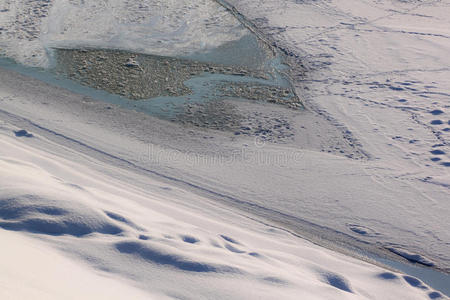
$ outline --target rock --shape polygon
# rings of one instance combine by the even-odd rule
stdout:
[[[132,58],[128,58],[125,64],[123,64],[127,67],[132,68],[138,68],[140,67],[139,63]]]

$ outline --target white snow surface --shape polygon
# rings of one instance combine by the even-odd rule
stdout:
[[[24,256],[36,255],[49,262],[55,252],[63,263],[78,265],[75,276],[106,276],[92,292],[102,296],[101,285],[115,280],[137,295],[142,291],[156,298],[219,299],[299,299],[428,299],[432,291],[398,274],[379,276],[388,271],[324,249],[297,238],[278,228],[253,221],[252,210],[270,219],[277,214],[292,217],[288,227],[295,232],[296,220],[303,220],[350,235],[374,245],[388,248],[446,270],[450,269],[449,177],[450,91],[450,4],[446,1],[371,1],[337,0],[321,1],[229,0],[281,47],[306,65],[294,79],[308,110],[296,114],[297,141],[292,144],[264,144],[230,134],[184,128],[144,115],[90,99],[0,68],[1,169],[0,174],[0,234],[15,247],[19,244],[34,245]],[[15,13],[40,1],[6,1],[8,10],[0,13],[0,46],[4,52],[21,62],[33,65],[46,65],[45,45],[79,43],[82,29],[71,23],[87,6],[95,12],[91,1],[52,6],[38,21],[37,39],[16,39],[17,33],[29,35],[29,23]],[[354,139],[368,155],[368,159],[360,161],[319,151],[336,130]],[[67,36],[59,31],[41,34],[40,28],[48,28],[52,11],[69,6],[76,8],[67,12]],[[35,283],[40,294],[49,292],[44,276],[30,277],[25,267],[15,270],[16,278]],[[84,41],[101,47],[107,31],[93,29]],[[8,270],[23,262],[20,256],[1,255],[1,266]],[[184,46],[181,34],[181,51],[196,49],[188,38]],[[13,136],[20,129],[27,129],[34,137]],[[0,272],[0,283],[10,282],[8,273]],[[44,267],[37,263],[31,266],[37,274],[42,274]],[[52,297],[60,299],[65,290],[53,290]],[[220,38],[218,43],[238,38],[239,34]],[[23,299],[28,297],[37,290],[23,289]],[[226,205],[208,198],[228,199]],[[195,13],[188,6],[185,11],[190,16]],[[56,269],[49,277],[60,278]],[[66,282],[67,290],[78,288]],[[270,105],[260,109],[272,110]]]
[[[449,267],[450,224],[448,220],[450,192],[450,56],[450,3],[446,1],[398,1],[394,0],[368,1],[276,1],[230,0],[232,4],[284,50],[306,66],[298,70],[294,80],[308,108],[320,114],[357,139],[369,156],[368,163],[355,165],[345,161],[336,174],[329,163],[322,160],[311,163],[312,183],[305,184],[304,198],[310,199],[313,194],[319,196],[312,203],[321,203],[334,218],[336,213],[344,217],[341,223],[366,226],[366,236],[377,235],[376,239],[437,258]],[[331,190],[331,194],[311,192],[310,186],[319,186],[321,190]],[[340,184],[330,185],[329,177],[332,173],[341,178],[332,181]],[[318,180],[328,167],[330,173]],[[311,215],[317,214],[317,209],[312,209]],[[325,213],[316,219],[326,219]],[[322,223],[334,223],[328,220]]]
[[[57,144],[39,135],[19,137],[18,128],[2,121],[0,133],[0,234],[2,241],[0,252],[1,299],[142,299],[146,297],[152,299],[355,299],[427,299],[432,290],[422,283],[418,288],[410,284],[411,278],[325,249],[298,238],[283,230],[256,222],[195,194],[96,159],[67,146]]]
[[[143,53],[168,56],[183,56],[212,49],[231,41],[235,41],[249,33],[238,21],[221,6],[214,1],[208,0],[148,0],[144,1],[122,0],[89,1],[79,0],[50,0],[42,1],[28,0],[24,1],[4,0],[1,5],[0,20],[0,44],[1,52],[21,63],[33,66],[47,67],[51,62],[51,47],[73,48],[92,47],[123,49]]]

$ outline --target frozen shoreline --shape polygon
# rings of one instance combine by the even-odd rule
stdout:
[[[185,297],[214,294],[214,298],[272,299],[274,295],[295,299],[302,295],[310,299],[371,297],[375,299],[403,298],[420,299],[442,295],[421,283],[415,287],[417,279],[385,270],[322,248],[291,235],[280,229],[254,221],[234,210],[184,189],[174,181],[162,182],[127,166],[124,154],[119,153],[122,146],[134,147],[131,140],[117,131],[101,120],[104,109],[124,118],[115,124],[127,125],[125,121],[131,113],[115,107],[107,109],[103,102],[87,102],[89,99],[1,69],[0,102],[2,106],[0,161],[3,186],[0,192],[0,235],[14,245],[25,242],[18,232],[43,241],[65,257],[65,264],[74,262],[83,266],[74,276],[81,276],[91,268],[100,274],[107,273],[112,280],[150,292],[152,297],[162,299],[183,295]],[[50,292],[41,274],[40,281],[30,279],[48,299],[67,294],[73,287],[60,277],[61,282]],[[165,126],[157,130],[159,136],[165,132],[170,133],[173,140],[176,126],[160,120],[152,119],[152,127]],[[26,268],[18,268],[14,279],[23,280],[28,272]],[[100,297],[104,292],[101,287],[95,285],[90,288]],[[24,289],[11,295],[30,296],[31,290]],[[253,292],[244,287],[250,285],[259,287]],[[79,106],[89,105],[89,110],[76,110]],[[39,263],[32,270],[40,275]],[[169,148],[161,149],[161,154],[170,153]],[[35,249],[43,248],[29,239]],[[7,233],[2,229],[14,229],[16,233]],[[169,278],[175,278],[178,283],[175,287]],[[21,211],[20,217],[16,217],[15,207]],[[9,208],[5,209],[5,199],[9,199]],[[35,253],[44,261],[48,259],[41,254]],[[29,130],[27,134],[21,134],[19,129]],[[145,161],[141,158],[140,165],[145,166]],[[206,277],[200,274],[204,271],[209,273]],[[168,147],[171,141],[167,140],[164,147]],[[32,255],[25,250],[23,255]],[[17,84],[21,87],[18,95]]]
[[[26,119],[6,119],[3,112],[3,119],[31,132],[40,135],[57,143],[67,144],[75,150],[106,162],[111,160],[120,166],[128,168],[128,161],[133,162],[139,166],[168,175],[176,173],[164,167],[174,166],[184,160],[186,165],[185,171],[191,167],[205,166],[214,161],[204,159],[208,155],[196,157],[202,159],[197,161],[186,156],[202,149],[208,144],[208,148],[214,144],[221,158],[226,158],[228,151],[232,151],[233,147],[226,149],[216,143],[223,139],[233,141],[236,137],[212,135],[213,131],[193,135],[190,127],[182,130],[175,125],[134,112],[127,112],[103,102],[94,102],[88,98],[76,95],[59,88],[53,87],[11,72],[3,70],[2,74],[7,75],[2,82],[3,86],[1,95],[2,107],[17,113],[33,122],[29,123]],[[138,137],[140,130],[125,120],[138,120],[146,125],[142,128],[160,128],[147,137],[140,136],[138,141],[129,137],[133,136]],[[273,152],[267,149],[271,145],[264,145],[263,151],[267,154],[262,159],[273,158],[269,163],[275,163],[274,167],[283,167],[275,165],[283,162],[278,155],[289,152],[277,150]],[[21,83],[21,96],[15,94],[7,94],[9,89],[5,83],[17,87],[18,79]],[[313,154],[303,150],[298,157],[304,162],[304,158]],[[178,185],[183,188],[189,188],[186,184],[168,179],[169,183]],[[147,141],[153,145],[151,151],[146,146],[138,144]],[[223,162],[215,161],[220,165],[209,165],[217,170],[217,166],[224,168]],[[187,183],[207,187],[203,184],[199,185],[190,179]],[[186,153],[182,150],[185,146],[190,152]],[[242,204],[236,207],[246,210]],[[139,115],[139,117],[130,117],[126,115]],[[319,235],[327,232],[315,231]],[[268,162],[255,161],[264,165]],[[204,139],[204,133],[211,138]],[[177,180],[182,178],[178,172]],[[256,206],[248,212],[253,213]],[[36,118],[36,112],[39,112],[39,118]],[[166,134],[172,137],[163,138]],[[212,196],[207,192],[205,196]],[[234,161],[224,160],[228,163]],[[131,157],[130,150],[134,153]],[[194,193],[198,188],[193,188]],[[317,122],[313,118],[311,122]],[[267,215],[268,219],[274,219]],[[332,244],[327,245],[333,248]]]
[[[236,136],[232,133],[223,133],[186,126],[182,129],[175,124],[156,119],[142,113],[122,110],[108,103],[83,97],[81,102],[63,98],[50,104],[45,94],[49,86],[33,79],[29,81],[19,75],[15,75],[25,81],[23,87],[27,87],[26,93],[35,95],[31,102],[24,104],[11,100],[3,100],[3,107],[37,122],[41,126],[70,137],[79,135],[84,136],[86,145],[96,144],[96,148],[146,168],[215,193],[225,199],[237,199],[236,205],[244,209],[244,205],[264,208],[259,213],[270,218],[273,213],[280,213],[276,219],[282,222],[287,214],[293,218],[283,226],[298,226],[296,219],[316,224],[320,227],[329,228],[372,245],[374,251],[382,250],[387,256],[390,252],[382,249],[386,247],[397,247],[407,249],[429,258],[441,269],[447,269],[447,260],[431,254],[428,249],[421,248],[424,239],[439,247],[433,236],[417,232],[408,233],[398,225],[419,222],[426,227],[439,229],[445,237],[445,209],[422,211],[423,218],[413,220],[409,215],[417,214],[415,210],[400,212],[405,215],[400,220],[396,217],[399,211],[392,211],[388,206],[395,202],[379,202],[383,199],[410,199],[411,203],[422,203],[421,194],[406,190],[395,190],[396,181],[391,182],[391,189],[381,186],[368,175],[374,172],[377,163],[373,161],[361,162],[329,154],[327,150],[338,146],[347,155],[354,153],[355,149],[347,145],[339,131],[320,117],[310,112],[294,112],[289,116],[283,108],[259,105],[245,108],[250,111],[260,110],[273,118],[287,117],[296,134],[291,142],[280,144],[267,143],[251,137]],[[359,223],[360,214],[375,215],[386,223],[383,234],[371,223]],[[3,82],[12,93],[18,82],[8,70],[3,75]],[[377,203],[373,211],[350,209],[357,215],[348,215],[350,207],[364,207],[369,203]],[[352,187],[340,184],[350,180],[363,187],[356,190]],[[248,183],[246,178],[252,178],[252,174],[264,174],[257,180]],[[53,115],[61,115],[69,122],[55,122]],[[34,111],[42,111],[42,116],[36,119]],[[442,217],[425,217],[431,214],[442,214]],[[80,126],[73,132],[72,122]],[[357,201],[364,198],[373,200],[366,202]],[[338,184],[340,189],[329,190]],[[316,202],[326,204],[318,208]],[[300,233],[309,226],[301,226]],[[323,172],[328,172],[329,176],[324,178]],[[333,241],[333,233],[327,239]],[[274,202],[269,199],[283,199]],[[157,126],[158,130],[148,130]]]
[[[280,6],[277,1],[266,1],[263,6],[252,0],[231,2],[265,34],[294,60],[298,58],[306,65],[299,68],[295,78],[298,90],[305,97],[307,110],[295,112],[270,104],[235,103],[228,99],[225,103],[233,103],[250,123],[241,128],[274,128],[273,134],[283,139],[264,139],[236,132],[220,132],[192,127],[199,119],[186,119],[182,127],[138,112],[123,110],[113,103],[101,102],[109,97],[105,94],[95,99],[97,93],[71,85],[63,85],[79,95],[0,68],[0,96],[1,114],[10,133],[10,124],[60,145],[67,143],[76,152],[99,160],[104,164],[166,178],[168,184],[221,201],[237,209],[281,225],[318,243],[345,252],[345,248],[360,249],[400,261],[407,259],[450,272],[450,259],[448,249],[450,226],[446,219],[450,212],[447,202],[450,183],[447,163],[449,158],[447,117],[450,68],[445,67],[444,53],[449,47],[444,17],[447,7],[431,3],[366,3],[354,6],[349,1],[320,3],[298,2]],[[129,243],[115,247],[119,252],[147,256],[149,252]],[[412,21],[429,27],[423,29],[411,28]],[[415,68],[410,68],[410,61],[417,61]],[[57,79],[50,84],[60,86]],[[403,279],[413,287],[412,280]],[[421,290],[421,286],[416,284],[415,291]],[[305,75],[304,66],[310,71]]]

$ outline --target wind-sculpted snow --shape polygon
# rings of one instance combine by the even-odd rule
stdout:
[[[0,280],[13,287],[25,280],[27,285],[12,292],[8,289],[0,289],[0,298],[61,299],[62,295],[77,295],[81,298],[115,299],[127,294],[138,300],[146,294],[153,299],[272,299],[277,296],[286,299],[396,299],[437,299],[443,296],[414,277],[388,272],[378,267],[334,253],[297,238],[285,231],[256,222],[214,205],[202,197],[176,187],[171,188],[146,176],[110,165],[105,165],[65,147],[57,146],[33,131],[33,138],[26,139],[13,133],[20,130],[3,122],[0,132],[0,233],[4,247],[0,247]],[[107,288],[108,282],[114,282],[114,292]],[[70,279],[61,269],[70,270]],[[145,182],[145,189],[140,188],[140,182]],[[81,290],[77,283],[85,285]]]
[[[202,272],[231,273],[240,273],[239,269],[224,265],[197,261],[187,258],[182,255],[174,253],[171,253],[166,250],[153,247],[148,243],[143,243],[132,241],[128,242],[121,242],[115,245],[118,251],[125,254],[134,255],[147,261],[158,265],[169,266],[184,271],[204,273]]]
[[[0,227],[5,229],[51,235],[70,235],[79,237],[95,233],[114,235],[120,234],[123,230],[103,214],[82,203],[74,194],[74,189],[80,197],[77,188],[65,185],[39,168],[32,165],[24,165],[19,161],[12,159],[1,159],[0,166],[3,171],[0,175],[0,179],[2,183],[0,197]],[[40,174],[38,181],[33,178],[33,174]],[[28,176],[22,176],[25,169]],[[45,189],[45,186],[52,186],[52,189]]]
[[[122,232],[120,228],[110,222],[103,216],[94,212],[87,208],[66,200],[55,200],[43,198],[36,195],[29,195],[10,195],[6,198],[0,199],[0,227],[7,229],[54,235],[64,235],[83,236],[96,232],[106,234],[118,234]]]
[[[206,51],[242,37],[249,33],[234,17],[213,0],[172,0],[168,1],[154,0],[138,1],[120,0],[96,1],[54,0],[38,1],[4,0],[0,9],[0,52],[22,63],[35,66],[48,66],[50,47],[95,47],[121,49],[150,54],[169,56],[183,56]]]
[[[16,288],[14,296],[36,287],[43,299],[59,299],[69,280],[53,269],[52,257],[62,253],[67,261],[83,269],[72,276],[84,279],[83,274],[100,274],[130,288],[135,287],[159,299],[438,299],[446,297],[429,287],[427,278],[388,270],[318,247],[291,234],[288,230],[344,252],[347,247],[449,271],[448,174],[448,99],[450,83],[448,73],[448,5],[442,1],[321,1],[229,0],[295,63],[291,74],[306,102],[307,111],[292,111],[285,107],[242,102],[236,105],[240,114],[251,115],[237,132],[218,132],[214,126],[199,131],[187,121],[182,125],[157,119],[147,114],[71,92],[9,70],[0,69],[0,236],[12,247],[0,247],[0,281],[20,286],[17,282],[30,282],[26,289]],[[46,65],[48,46],[121,46],[121,40],[137,50],[161,51],[163,44],[180,56],[210,47],[179,38],[191,35],[201,42],[200,24],[209,11],[225,12],[212,2],[122,1],[4,1],[0,10],[0,40],[2,52],[30,65]],[[241,37],[241,29],[222,16],[210,26],[213,47]],[[290,134],[281,144],[257,136],[270,127],[273,134]],[[182,16],[147,20],[146,16],[159,16],[161,7],[173,9]],[[45,261],[57,276],[50,276],[44,264],[30,262],[30,255]],[[436,276],[444,282],[440,287],[448,293],[448,275]],[[214,106],[215,112],[226,111],[229,100]],[[155,29],[152,35],[135,37],[145,32],[147,24]],[[168,39],[150,40],[159,33],[166,31]],[[58,284],[50,288],[44,283],[56,277]],[[218,27],[234,33],[213,35]],[[9,289],[1,289],[0,298],[9,298]],[[85,33],[78,19],[92,27]],[[29,278],[30,269],[39,276]],[[169,41],[175,41],[180,47],[172,47]],[[154,12],[138,13],[152,7]],[[23,299],[39,298],[24,294]],[[255,136],[242,133],[252,130]]]

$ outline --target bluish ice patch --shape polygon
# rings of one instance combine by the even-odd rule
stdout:
[[[288,67],[282,63],[282,58],[278,55],[272,59],[266,60],[264,68],[269,71],[266,72],[268,79],[264,79],[248,76],[205,73],[195,76],[183,83],[193,92],[191,94],[179,96],[162,96],[137,101],[86,86],[62,76],[41,68],[23,66],[14,62],[13,60],[5,58],[0,58],[0,66],[37,79],[52,85],[62,87],[75,93],[91,97],[91,98],[114,104],[126,109],[131,109],[162,118],[169,119],[173,118],[178,114],[183,112],[187,104],[195,104],[217,99],[223,97],[219,91],[219,87],[224,85],[241,84],[249,84],[262,85],[289,89],[290,85],[289,81],[280,73]],[[286,99],[295,96],[291,93],[285,97]],[[237,100],[246,100],[244,99],[234,99]],[[213,55],[220,55],[216,53]]]
[[[138,101],[128,100],[124,98],[114,99],[115,103],[129,109],[133,109],[164,118],[170,118],[174,117],[178,114],[183,112],[185,105],[189,104],[202,103],[216,98],[220,98],[220,94],[217,94],[218,87],[225,83],[253,83],[271,86],[286,86],[287,82],[273,81],[243,76],[204,73],[204,74],[195,77],[185,81],[185,85],[192,90],[192,94],[175,97],[176,96],[164,96]]]

